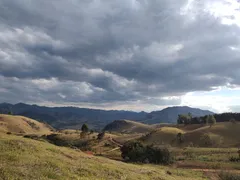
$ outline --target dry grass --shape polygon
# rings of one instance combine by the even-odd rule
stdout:
[[[212,127],[204,125],[189,125],[185,126],[167,127],[163,127],[159,129],[154,131],[147,136],[145,137],[144,142],[150,144],[152,143],[157,144],[170,144],[175,146],[179,146],[179,144],[175,142],[177,134],[180,133],[184,134],[184,143],[180,145],[183,146],[181,147],[185,146],[206,147],[206,146],[213,147],[237,147],[239,146],[240,138],[238,135],[240,131],[240,123],[232,124],[228,122],[223,122],[225,123],[218,123],[212,126]],[[212,142],[213,143],[207,144],[205,143],[203,139],[203,135],[208,135]]]
[[[62,147],[58,147],[48,143],[24,138],[18,136],[2,134],[0,137],[0,179],[22,180],[43,179],[54,179],[65,180],[70,179],[103,180],[107,179],[116,180],[122,179],[135,180],[177,180],[194,180],[207,179],[203,177],[203,173],[187,170],[177,170],[166,167],[160,166],[146,165],[128,164],[101,157],[90,156],[76,150]]]
[[[51,129],[49,126],[34,120],[26,117],[20,116],[4,115],[0,114],[0,132],[9,132],[13,133],[30,134],[47,134],[51,133]]]

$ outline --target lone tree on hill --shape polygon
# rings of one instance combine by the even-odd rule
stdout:
[[[105,132],[104,131],[100,133],[99,133],[97,138],[98,140],[102,140],[104,137],[105,136]]]
[[[216,125],[216,120],[214,116],[213,115],[209,115],[207,119],[208,119],[208,122],[210,125],[211,128],[215,123]]]
[[[81,128],[81,131],[85,133],[87,133],[89,130],[88,126],[85,124],[83,124]]]

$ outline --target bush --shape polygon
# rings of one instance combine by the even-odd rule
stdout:
[[[239,180],[240,179],[240,175],[239,174],[235,174],[227,172],[221,172],[219,175],[220,180]]]
[[[37,140],[41,138],[37,135],[31,134],[27,134],[29,135],[25,135],[22,137],[27,138]]]
[[[68,141],[63,139],[57,134],[49,134],[51,135],[41,136],[44,138],[49,141],[49,142],[54,144],[58,146],[66,146],[68,147],[72,145],[72,143]]]
[[[233,156],[229,158],[229,161],[234,162],[240,162],[240,158],[238,157],[233,157]]]
[[[147,162],[157,164],[169,164],[173,162],[173,158],[172,158],[171,154],[167,148],[157,148],[153,146],[144,146],[142,143],[138,142],[131,142],[126,144],[121,147],[122,157],[124,159],[128,161],[135,162],[139,162],[143,163]]]

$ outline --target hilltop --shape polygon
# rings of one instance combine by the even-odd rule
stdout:
[[[7,115],[0,114],[0,132],[4,132],[27,134],[47,134],[51,133],[53,129],[48,125],[26,117],[21,116],[17,116]]]
[[[149,132],[155,130],[153,129],[155,128],[150,125],[145,124],[133,121],[127,120],[117,120],[111,123],[106,126],[105,125],[104,131],[112,132],[125,133],[144,133]]]

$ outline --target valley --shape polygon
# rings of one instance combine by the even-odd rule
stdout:
[[[90,131],[83,137],[80,130],[67,129],[63,130],[56,130],[47,125],[25,117],[8,115],[0,115],[0,157],[1,161],[0,170],[0,177],[3,179],[34,179],[35,176],[41,179],[131,179],[180,179],[219,179],[223,177],[233,176],[236,177],[240,176],[240,165],[238,159],[238,149],[240,140],[237,134],[240,130],[240,123],[223,122],[217,123],[213,126],[201,124],[184,125],[165,124],[149,125],[128,120],[122,120],[114,121],[105,127],[103,136],[99,137],[100,132]],[[173,164],[165,165],[160,165],[145,163],[133,163],[125,161],[122,157],[121,152],[121,147],[128,143],[137,141],[145,145],[153,145],[160,148],[167,147],[174,158]],[[179,141],[179,133],[183,137],[182,142]],[[10,168],[14,164],[15,169]]]

